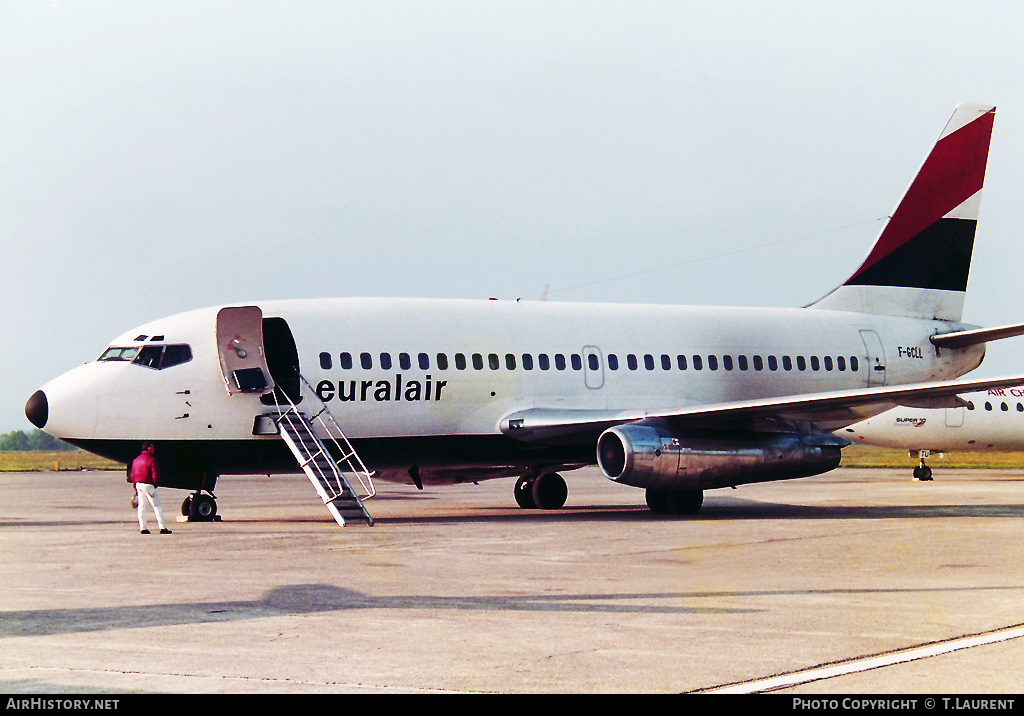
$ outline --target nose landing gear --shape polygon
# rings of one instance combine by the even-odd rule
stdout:
[[[931,481],[933,480],[931,468],[925,464],[925,458],[930,456],[930,450],[918,450],[919,464],[913,471],[913,479],[921,481]]]
[[[197,491],[186,497],[181,506],[181,512],[183,516],[187,517],[189,521],[201,522],[220,521],[220,517],[217,513],[216,497],[211,493],[205,493]]]

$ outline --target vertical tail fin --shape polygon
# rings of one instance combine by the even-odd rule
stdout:
[[[846,282],[811,307],[954,321],[961,319],[995,112],[992,105],[960,104],[955,111],[923,165],[862,264]]]

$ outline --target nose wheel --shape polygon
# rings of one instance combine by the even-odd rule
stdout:
[[[216,498],[210,493],[196,492],[186,497],[181,506],[181,513],[191,521],[200,522],[219,521],[220,517],[217,513],[217,509]]]
[[[913,479],[921,481],[933,481],[932,470],[925,463],[925,458],[930,455],[930,450],[920,450],[918,453],[919,461],[919,465],[913,469]]]

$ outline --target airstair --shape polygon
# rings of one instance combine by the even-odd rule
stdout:
[[[295,404],[282,392],[287,405],[278,404],[278,413],[273,416],[282,437],[335,520],[343,527],[351,520],[371,526],[375,523],[363,504],[363,500],[373,497],[375,493],[370,473],[325,405],[321,404],[320,410],[310,417],[300,412]],[[357,495],[349,476],[358,482],[364,493],[362,499]],[[317,425],[324,438],[318,436]],[[317,396],[311,388],[307,393]],[[299,375],[308,389],[309,384]]]

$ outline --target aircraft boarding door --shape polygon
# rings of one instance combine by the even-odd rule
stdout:
[[[588,389],[598,389],[602,388],[604,383],[603,362],[600,349],[593,346],[585,346],[582,351],[584,370],[585,384]]]
[[[962,427],[964,424],[964,407],[958,407],[954,408],[946,408],[945,413],[945,423],[947,427]]]
[[[867,381],[868,387],[885,385],[886,369],[884,349],[877,333],[872,330],[859,330],[860,335],[866,349],[867,367],[868,372]]]
[[[266,359],[272,380],[276,385],[277,397],[279,401],[283,400],[282,392],[293,404],[298,405],[302,400],[298,351],[293,335],[285,319],[279,317],[263,318],[263,337]],[[261,396],[261,402],[267,405],[275,405],[274,396],[268,395]]]
[[[248,393],[263,394],[272,391],[275,386],[264,356],[262,310],[255,306],[222,308],[217,314],[216,327],[219,360],[225,384],[229,394]]]

